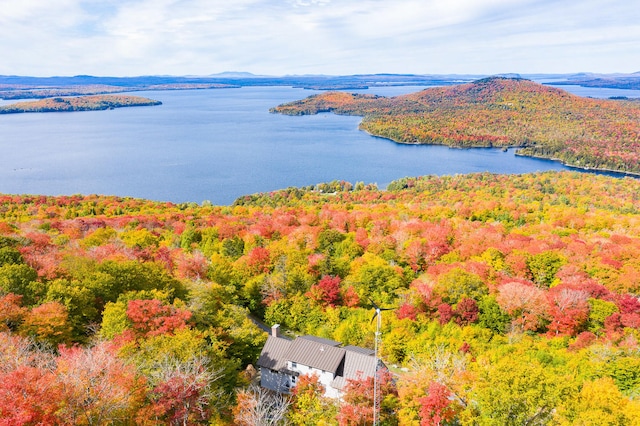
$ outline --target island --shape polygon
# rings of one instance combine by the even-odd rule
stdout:
[[[0,114],[22,113],[33,112],[63,112],[104,110],[125,107],[162,105],[160,101],[150,99],[142,97],[126,95],[96,95],[92,96],[64,97],[47,98],[36,101],[20,102],[3,106],[0,106]]]
[[[490,77],[459,85],[429,88],[416,93],[393,97],[339,92],[327,92],[272,108],[271,112],[292,115],[315,114],[325,112],[364,117],[359,128],[373,135],[408,144],[436,144],[459,148],[481,147],[518,148],[519,155],[558,160],[569,166],[588,169],[598,169],[630,174],[640,174],[640,102],[626,99],[605,100],[580,97],[557,88],[547,86],[522,78]]]
[[[165,83],[161,84],[156,84],[132,86],[120,86],[105,84],[79,84],[52,86],[4,84],[0,84],[0,99],[8,100],[29,99],[40,99],[53,97],[70,96],[79,96],[109,94],[126,92],[172,90],[199,90],[208,89],[237,88],[241,86],[226,84],[216,84],[176,83]]]

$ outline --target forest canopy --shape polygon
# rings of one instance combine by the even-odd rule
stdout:
[[[63,112],[104,110],[124,107],[161,105],[162,102],[142,97],[126,95],[93,95],[91,96],[63,97],[57,97],[42,99],[35,101],[31,101],[19,102],[7,105],[0,106],[0,114],[24,113],[33,112]]]
[[[518,154],[559,160],[568,165],[582,168],[611,170],[628,173],[640,173],[640,102],[629,100],[606,100],[578,97],[562,90],[519,78],[492,77],[460,85],[429,88],[419,92],[390,98],[378,96],[332,92],[311,96],[303,100],[287,103],[273,108],[272,112],[291,115],[314,114],[324,112],[364,116],[359,128],[374,135],[387,138],[400,143],[419,144],[439,144],[454,147],[519,147]]]
[[[107,196],[68,196],[0,195],[0,417],[11,424],[107,424],[111,422],[150,424],[252,424],[277,415],[264,407],[278,407],[278,414],[293,424],[371,424],[371,381],[353,381],[341,403],[324,399],[314,377],[301,378],[299,391],[277,402],[254,387],[256,360],[267,336],[250,318],[280,324],[289,336],[309,334],[367,348],[373,347],[372,301],[390,310],[383,312],[380,354],[394,376],[383,381],[380,417],[384,424],[634,424],[640,417],[640,180],[567,172],[548,172],[508,176],[485,173],[460,176],[429,176],[399,179],[382,192],[369,185],[338,182],[242,197],[231,206],[176,204]]]

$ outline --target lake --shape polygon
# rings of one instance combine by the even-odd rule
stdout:
[[[268,109],[281,103],[303,98],[317,92],[287,87],[245,87],[230,89],[136,92],[136,94],[163,101],[163,105],[155,107],[139,107],[90,112],[0,115],[0,192],[14,194],[98,194],[128,196],[175,202],[200,202],[208,200],[217,205],[227,205],[242,195],[336,180],[375,183],[382,189],[393,179],[430,174],[447,175],[487,171],[508,174],[567,169],[559,163],[514,156],[514,149],[506,152],[496,149],[451,149],[439,146],[403,145],[369,135],[357,129],[361,118],[326,114],[293,117],[268,113]],[[361,91],[389,96],[420,90],[424,87],[384,87]],[[598,96],[598,89],[579,88],[582,96]]]

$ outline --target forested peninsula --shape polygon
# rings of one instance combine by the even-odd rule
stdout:
[[[35,101],[20,102],[3,106],[0,106],[0,114],[24,113],[43,112],[60,112],[104,110],[124,107],[161,105],[162,102],[142,97],[125,95],[95,95],[93,96],[63,97],[48,98]]]
[[[429,88],[416,93],[389,98],[381,96],[332,92],[312,96],[273,108],[272,112],[293,115],[314,114],[324,112],[362,116],[361,129],[374,135],[409,144],[439,144],[454,147],[519,147],[518,154],[558,160],[571,166],[589,169],[602,169],[628,173],[640,173],[640,102],[627,100],[604,100],[579,97],[562,90],[519,78],[490,77],[469,83],[452,86]]]
[[[68,196],[0,195],[0,417],[7,424],[209,424],[246,426],[271,423],[342,425],[373,424],[373,379],[349,380],[341,401],[324,398],[322,385],[312,376],[300,376],[294,392],[282,399],[257,389],[255,363],[268,335],[249,319],[249,313],[270,325],[279,323],[287,336],[311,335],[372,349],[376,330],[371,301],[390,309],[383,312],[379,355],[392,371],[394,380],[381,385],[380,424],[538,425],[637,424],[640,417],[640,180],[570,172],[551,172],[511,176],[488,174],[407,178],[392,182],[384,192],[364,183],[334,182],[241,197],[231,206],[165,203],[111,196]]]

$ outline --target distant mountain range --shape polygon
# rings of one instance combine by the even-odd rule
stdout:
[[[275,76],[256,75],[246,72],[224,72],[224,73],[201,76],[145,76],[123,77],[95,76],[86,75],[41,77],[23,76],[0,76],[0,90],[4,91],[40,88],[57,88],[87,86],[112,86],[121,89],[117,91],[168,88],[175,85],[215,85],[227,87],[232,86],[265,86],[282,85],[322,90],[345,89],[361,89],[370,87],[396,85],[448,85],[468,82],[487,77],[487,75],[467,74],[367,74],[340,76],[322,75],[297,75]],[[640,72],[629,74],[600,74],[586,73],[564,74],[523,74],[507,73],[498,75],[505,77],[522,77],[536,81],[553,82],[553,84],[574,84],[591,87],[601,87],[635,89],[640,89]]]

